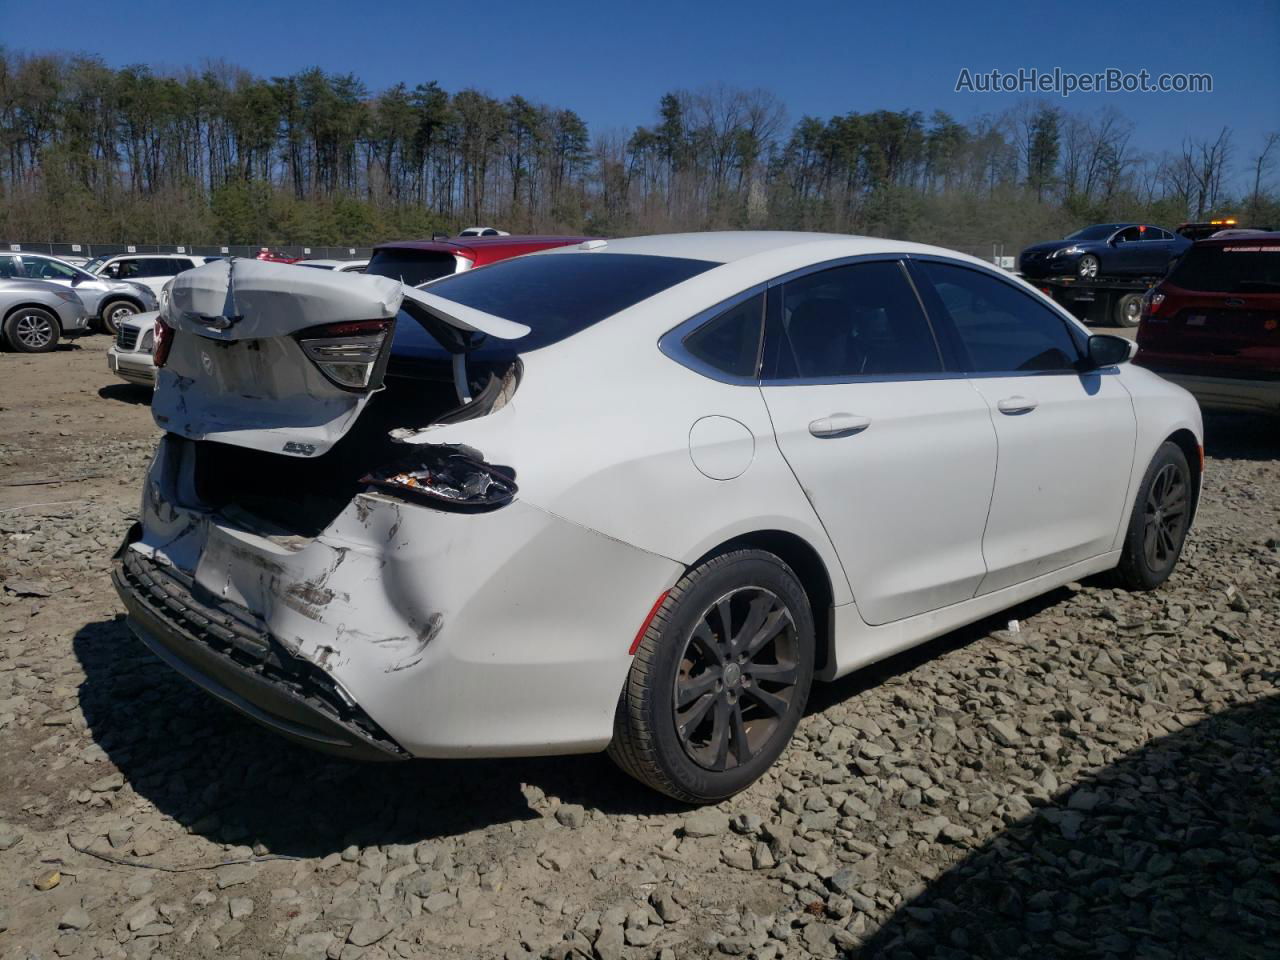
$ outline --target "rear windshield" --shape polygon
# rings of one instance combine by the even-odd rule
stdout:
[[[457,262],[452,253],[428,250],[400,249],[376,249],[364,271],[368,275],[389,277],[400,280],[409,285],[416,286],[455,273]]]
[[[713,262],[682,258],[627,254],[594,253],[541,255],[512,259],[449,277],[432,285],[429,290],[440,297],[531,327],[531,333],[515,341],[487,340],[470,354],[474,357],[509,355],[534,350],[561,341],[628,307],[720,264]],[[392,351],[402,355],[440,355],[444,351],[417,322],[398,322]]]
[[[1189,290],[1227,293],[1280,292],[1280,242],[1268,242],[1264,244],[1239,244],[1231,246],[1197,246],[1188,251],[1170,275],[1169,282],[1178,287]]]

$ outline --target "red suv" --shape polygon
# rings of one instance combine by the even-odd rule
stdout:
[[[586,237],[550,236],[472,236],[426,241],[400,241],[381,244],[374,248],[365,274],[401,279],[407,285],[416,286],[441,277],[509,258],[550,248],[576,244],[591,239]]]
[[[1176,265],[1168,277],[1145,295],[1137,338],[1139,349],[1135,362],[1192,391],[1204,409],[1264,412],[1280,415],[1280,232],[1249,236],[1231,236],[1197,241]]]

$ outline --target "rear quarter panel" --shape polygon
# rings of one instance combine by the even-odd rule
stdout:
[[[1131,511],[1143,477],[1158,448],[1179,430],[1189,431],[1202,448],[1204,441],[1203,421],[1200,408],[1194,397],[1186,390],[1141,367],[1126,363],[1121,367],[1123,384],[1132,397],[1137,423],[1136,448],[1127,501]],[[1130,514],[1125,511],[1112,549],[1118,549],[1123,540]],[[1205,481],[1201,476],[1201,489]]]

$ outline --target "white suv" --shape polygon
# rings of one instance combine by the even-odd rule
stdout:
[[[127,254],[95,259],[87,264],[85,269],[98,276],[118,280],[127,280],[147,286],[158,296],[163,286],[177,274],[205,263],[211,258],[182,254]]]

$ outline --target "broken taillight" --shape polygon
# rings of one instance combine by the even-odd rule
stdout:
[[[157,316],[154,327],[154,345],[153,362],[157,368],[165,366],[172,345],[174,330],[165,321],[162,316]]]
[[[297,333],[297,340],[307,355],[330,381],[342,388],[354,390],[376,389],[380,385],[388,351],[383,348],[389,345],[392,320],[384,319],[337,323],[310,328]]]
[[[362,481],[378,489],[445,509],[477,512],[495,509],[511,502],[518,491],[512,471],[486,463],[476,450],[460,445],[423,445],[408,459],[392,467],[364,477]]]

